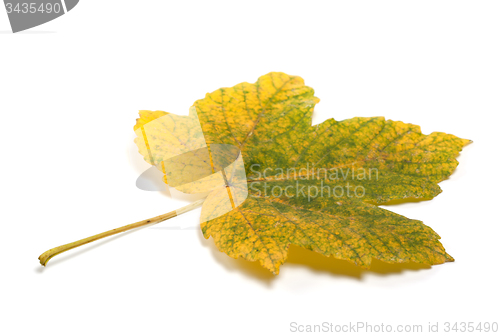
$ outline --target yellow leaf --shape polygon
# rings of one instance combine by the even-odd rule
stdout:
[[[169,166],[203,170],[191,173],[189,178],[179,178],[178,189],[190,192],[212,190],[202,208],[201,228],[206,239],[212,236],[217,248],[232,257],[258,262],[277,275],[291,244],[307,248],[327,256],[347,260],[363,267],[369,267],[374,258],[388,263],[415,262],[429,264],[438,264],[452,260],[439,241],[440,237],[421,221],[409,219],[375,206],[399,200],[431,199],[442,191],[437,183],[448,177],[456,167],[458,152],[471,141],[441,132],[423,135],[418,126],[380,117],[351,119],[340,121],[332,119],[311,127],[313,108],[319,100],[301,78],[280,73],[270,73],[259,78],[255,84],[242,83],[230,88],[222,88],[195,102],[188,117],[181,117],[161,112],[142,112],[136,126],[138,148],[148,162],[156,165],[169,162]],[[220,170],[214,169],[215,147],[231,144],[232,153],[224,152]],[[241,169],[228,169],[237,157],[241,159]],[[206,156],[212,161],[210,173],[199,161],[206,163]],[[171,176],[182,175],[182,169],[171,169]],[[206,146],[207,154],[200,154],[196,150]],[[175,163],[165,160],[174,157]],[[215,176],[218,170],[224,174]]]

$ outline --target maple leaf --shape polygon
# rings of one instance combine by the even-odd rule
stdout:
[[[420,221],[412,220],[375,206],[393,200],[434,198],[441,190],[437,183],[450,175],[458,164],[456,157],[461,148],[470,141],[443,133],[422,134],[418,126],[387,120],[382,117],[349,119],[340,122],[330,119],[316,126],[310,126],[314,106],[319,100],[301,78],[280,73],[271,73],[262,77],[254,84],[242,83],[231,88],[221,88],[194,103],[207,144],[230,144],[239,148],[242,153],[248,178],[250,196],[239,206],[218,217],[201,223],[205,238],[212,236],[219,250],[234,258],[242,257],[250,261],[257,261],[274,273],[278,273],[280,265],[285,261],[290,243],[325,255],[351,261],[363,267],[368,267],[373,257],[388,263],[412,262],[435,264],[453,260],[445,251],[436,233]],[[223,189],[218,189],[209,195],[202,208],[202,216],[220,206],[220,194],[226,195]],[[154,113],[144,111],[137,125]],[[350,182],[353,190],[348,196]]]
[[[415,262],[429,264],[438,264],[453,260],[439,241],[439,235],[420,221],[407,218],[376,206],[396,201],[431,199],[442,191],[437,183],[448,177],[458,165],[456,158],[460,150],[471,141],[448,134],[437,132],[425,136],[421,132],[419,126],[377,117],[371,118],[354,118],[342,121],[331,119],[312,127],[313,108],[319,101],[312,88],[305,86],[302,78],[281,73],[270,73],[259,78],[255,84],[242,83],[230,88],[222,88],[195,102],[188,116],[178,116],[162,111],[141,111],[134,129],[138,136],[135,140],[140,152],[150,164],[157,166],[165,175],[165,181],[184,192],[211,191],[206,200],[198,201],[197,205],[202,203],[201,228],[206,239],[211,236],[219,250],[234,258],[258,261],[273,273],[278,275],[280,266],[286,260],[288,248],[292,244],[329,256],[348,261],[367,269],[373,258],[390,263]],[[70,248],[81,245],[80,241],[72,244]],[[191,209],[184,207],[177,214]],[[42,265],[49,259],[41,258]],[[141,222],[132,225],[145,225]]]

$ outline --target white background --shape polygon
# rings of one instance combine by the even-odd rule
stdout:
[[[388,325],[437,323],[442,331],[445,322],[500,322],[499,305],[498,125],[500,108],[500,2],[494,1],[271,1],[222,2],[83,0],[68,15],[22,33],[11,34],[6,12],[0,7],[0,96],[2,164],[0,315],[0,334],[7,335],[289,335],[291,322],[306,324],[363,322]],[[451,178],[439,184],[444,192],[431,201],[389,207],[392,211],[423,221],[441,235],[443,244],[457,262],[430,267],[412,265],[392,266],[376,262],[372,271],[363,271],[351,265],[294,248],[278,276],[274,276],[256,264],[227,257],[216,249],[211,238],[206,241],[197,227],[199,210],[151,227],[81,247],[52,259],[45,269],[38,264],[37,257],[47,249],[109,229],[168,212],[188,203],[170,198],[164,193],[143,191],[134,186],[137,178],[148,166],[135,149],[133,126],[140,109],[162,110],[186,115],[191,104],[209,92],[245,81],[251,82],[273,70],[301,76],[321,100],[315,111],[314,124],[332,117],[340,120],[356,116],[379,116],[420,125],[424,133],[442,131],[475,141],[459,155],[460,164]]]

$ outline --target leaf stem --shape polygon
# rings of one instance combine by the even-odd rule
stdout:
[[[177,216],[181,214],[192,210],[202,205],[205,200],[205,197],[188,205],[162,215],[161,215],[134,223],[117,228],[95,235],[70,243],[53,248],[40,255],[39,258],[41,265],[45,266],[50,259],[56,255],[91,242],[107,237],[133,229],[148,225],[156,224]]]

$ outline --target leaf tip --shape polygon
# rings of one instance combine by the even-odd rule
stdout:
[[[462,145],[463,147],[468,145],[472,143],[474,141],[466,139],[461,139],[462,143]]]

